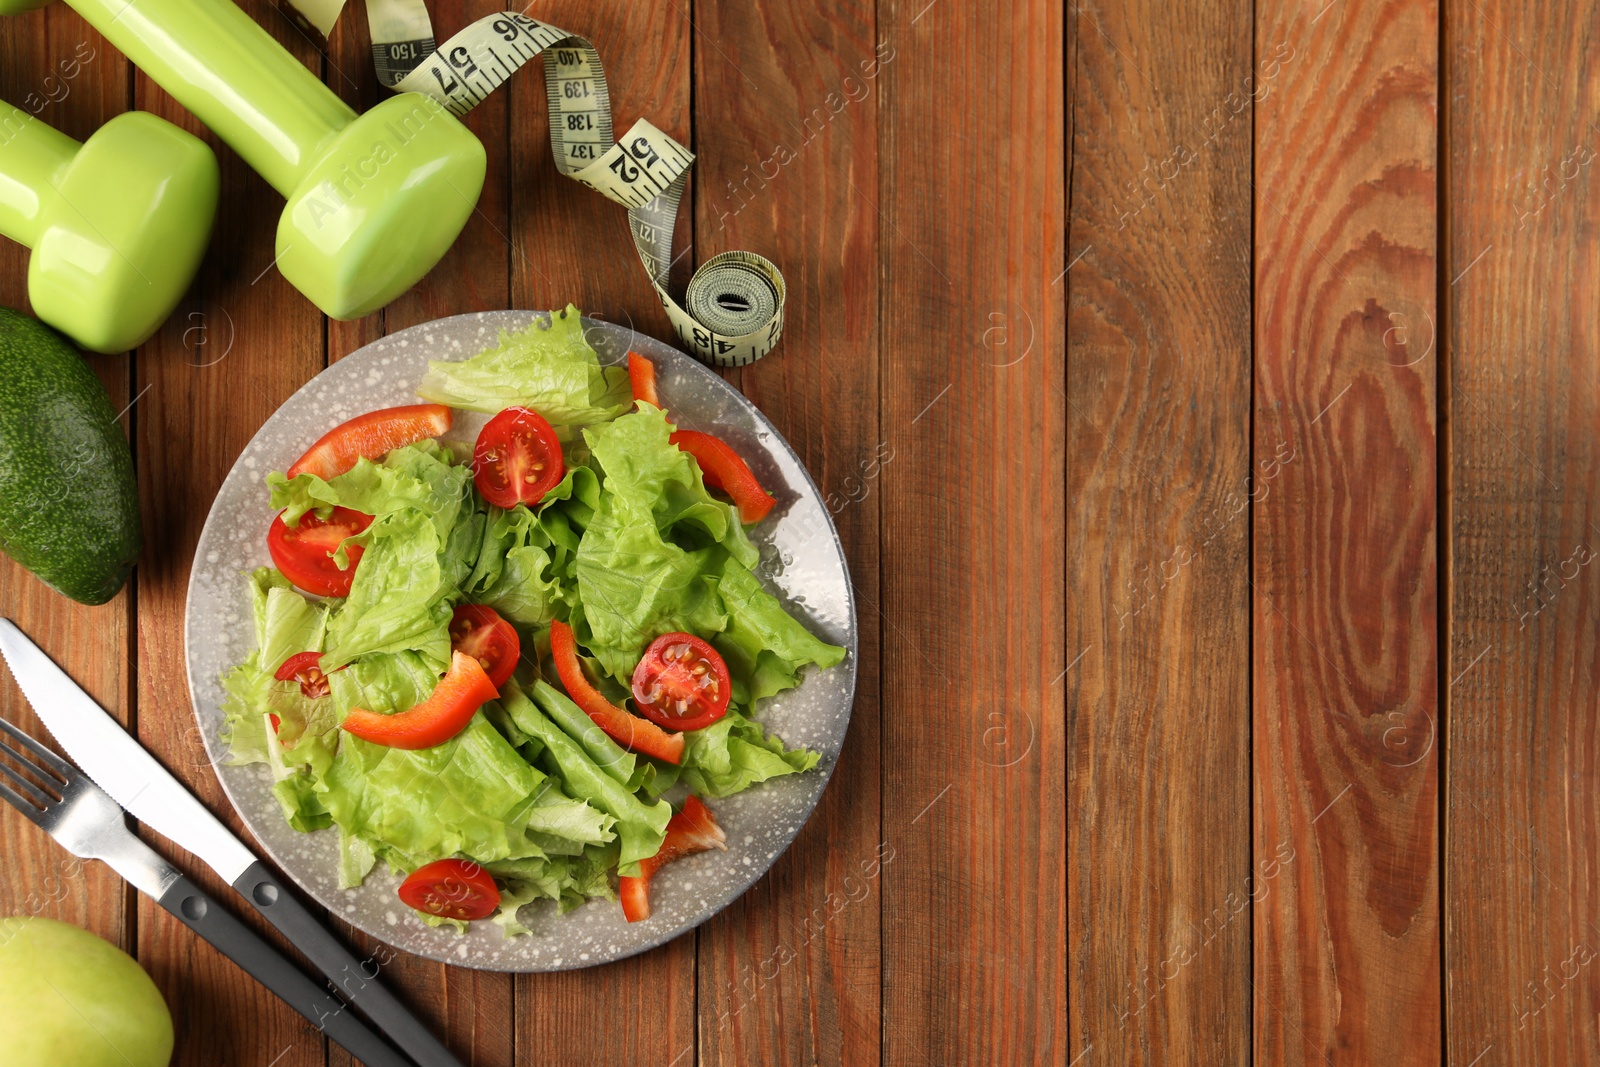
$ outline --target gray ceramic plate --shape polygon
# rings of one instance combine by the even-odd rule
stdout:
[[[242,820],[274,862],[311,896],[347,922],[400,949],[453,964],[502,971],[544,971],[577,968],[623,958],[663,943],[705,921],[745,891],[785,849],[811,813],[837,761],[850,716],[856,673],[857,632],[854,600],[842,548],[820,494],[793,451],[755,406],[696,360],[653,339],[607,323],[585,319],[589,339],[606,363],[621,362],[630,349],[654,359],[662,399],[681,426],[713,430],[738,448],[779,503],[756,533],[768,585],[819,637],[849,648],[845,662],[827,671],[811,669],[800,686],[767,702],[759,718],[792,744],[803,744],[823,754],[818,769],[774,780],[712,804],[730,847],[677,861],[652,882],[652,918],[628,925],[615,902],[595,901],[561,916],[547,903],[523,909],[531,935],[506,940],[495,923],[475,923],[466,935],[427,927],[397,900],[398,881],[381,864],[358,890],[336,888],[337,832],[298,833],[288,826],[271,794],[267,767],[228,765],[219,739],[222,672],[252,651],[254,638],[245,574],[269,562],[264,535],[272,516],[262,479],[270,471],[284,469],[326,429],[367,410],[417,402],[413,391],[430,359],[464,359],[496,343],[499,329],[524,326],[542,314],[508,311],[457,316],[405,330],[368,345],[327,369],[292,396],[264,425],[240,456],[217,495],[197,548],[187,599],[186,640],[189,682],[199,726],[216,772]],[[459,414],[448,440],[471,442],[486,417]]]

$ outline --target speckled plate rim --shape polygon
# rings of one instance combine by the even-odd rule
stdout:
[[[438,351],[435,336],[476,327],[479,334],[526,325],[549,312],[496,311],[438,319],[378,339],[321,371],[280,406],[243,449],[219,488],[200,535],[186,598],[185,655],[194,713],[210,764],[240,818],[270,859],[329,912],[393,948],[466,968],[520,973],[576,969],[619,960],[659,946],[698,926],[742,896],[783,854],[813,812],[833,773],[851,719],[857,675],[858,633],[855,597],[841,540],[818,488],[793,448],[748,399],[696,359],[632,329],[585,317],[586,334],[608,364],[635,350],[655,360],[663,399],[687,427],[724,429],[779,498],[778,517],[756,531],[764,562],[789,560],[789,550],[806,551],[831,572],[824,596],[835,598],[833,620],[823,619],[766,572],[762,582],[814,631],[849,650],[844,662],[826,672],[809,668],[800,686],[765,703],[758,719],[791,743],[804,743],[823,754],[817,769],[772,781],[712,804],[729,835],[729,851],[701,853],[673,866],[696,871],[693,879],[659,879],[652,888],[653,922],[626,925],[615,902],[593,901],[559,917],[550,904],[536,904],[522,913],[534,933],[507,940],[495,923],[475,923],[466,935],[429,927],[402,907],[392,893],[400,880],[380,864],[358,890],[336,888],[337,831],[330,829],[304,835],[289,827],[270,792],[270,773],[263,765],[231,766],[219,737],[222,693],[215,655],[242,628],[246,647],[254,644],[243,571],[268,562],[263,538],[239,536],[246,525],[224,501],[252,490],[262,500],[262,530],[271,514],[261,480],[270,469],[283,469],[312,438],[301,432],[271,447],[303,411],[335,410],[320,421],[326,427],[360,412],[320,402],[337,385],[386,387],[404,384],[407,397],[421,373],[387,382],[380,368],[417,341],[421,358],[464,358],[485,346]],[[253,560],[239,572],[216,574],[201,564],[220,561],[230,539]],[[701,422],[673,407],[702,412],[714,401],[748,425],[730,428],[725,418]],[[462,416],[446,439],[469,442],[484,417]],[[766,854],[752,856],[753,830],[763,834]],[[807,722],[808,699],[830,717]],[[408,400],[375,396],[364,410]],[[219,610],[230,600],[245,607],[242,617]],[[801,516],[807,519],[803,541],[793,544]],[[760,809],[781,809],[781,827]],[[712,881],[714,890],[696,898],[701,881]],[[574,932],[589,936],[565,948]]]

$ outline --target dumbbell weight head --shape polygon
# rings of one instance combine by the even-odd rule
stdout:
[[[361,316],[399,296],[433,266],[469,218],[481,189],[487,162],[482,145],[452,114],[418,94],[401,94],[360,117],[230,0],[65,0],[140,69],[201,120],[290,202],[277,230],[276,262],[282,274],[327,313],[342,320]],[[0,15],[43,6],[40,0],[0,0]]]
[[[420,280],[448,250],[473,211],[486,175],[486,153],[479,139],[432,98],[413,92],[387,99],[338,132],[290,194],[276,234],[277,267],[285,277],[335,319],[354,319],[381,308]]]
[[[164,322],[190,285],[209,241],[218,197],[219,173],[215,156],[203,142],[154,115],[133,111],[113,118],[36,185],[38,209],[25,238],[32,248],[28,271],[29,297],[35,314],[92,351],[121,352],[145,342]],[[29,152],[38,142],[21,137],[0,147],[0,169],[8,164],[5,152]],[[69,139],[48,131],[55,144],[74,145]],[[22,113],[0,105],[12,118]]]

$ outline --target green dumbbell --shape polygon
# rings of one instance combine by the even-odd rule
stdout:
[[[137,111],[115,117],[81,145],[30,114],[0,101],[0,233],[33,249],[28,268],[29,295],[35,314],[87,349],[115,353],[138,346],[155,332],[187,290],[209,240],[218,197],[218,162],[202,141],[155,116]]]
[[[474,208],[484,180],[487,158],[479,140],[436,101],[417,93],[400,93],[360,117],[230,0],[66,0],[88,22],[231,147],[289,201],[276,233],[276,264],[284,276],[330,316],[343,320],[371,313],[400,295],[430,270],[455,240]],[[0,15],[41,7],[49,0],[0,0]]]

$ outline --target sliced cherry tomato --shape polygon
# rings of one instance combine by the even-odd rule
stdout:
[[[403,882],[398,891],[399,898],[411,908],[436,916],[463,921],[479,920],[493,914],[499,906],[500,894],[491,875],[479,865],[470,861],[451,858],[429,863],[412,872]]]
[[[701,729],[719,720],[726,714],[731,692],[730,676],[724,660],[709,643],[691,634],[674,632],[659,636],[648,648],[636,667],[631,680],[632,693],[641,713],[656,724],[669,729],[688,731]]]
[[[474,482],[485,499],[496,507],[509,508],[518,504],[535,505],[562,480],[565,470],[560,442],[551,424],[535,411],[512,406],[500,412],[487,423],[477,438],[473,460]]]
[[[327,678],[320,668],[319,664],[321,653],[313,651],[306,651],[289,657],[280,667],[274,677],[279,681],[297,681],[303,694],[309,699],[317,699],[329,695],[331,687]]]
[[[658,408],[662,407],[657,391],[655,366],[649,359],[636,353],[628,352],[628,370],[633,396],[636,401],[644,401]]]
[[[710,810],[695,796],[690,795],[682,809],[672,817],[667,826],[665,839],[661,848],[655,855],[640,862],[641,872],[640,876],[624,876],[619,879],[619,893],[625,917],[629,923],[645,920],[650,916],[648,889],[651,880],[659,868],[678,858],[713,848],[726,850],[726,834],[716,822]]]
[[[353,707],[342,724],[342,728],[355,736],[374,743],[400,749],[418,749],[434,747],[451,739],[463,730],[481,705],[500,694],[476,659],[458,651],[453,653],[449,671],[426,700],[403,712],[385,715]]]
[[[682,734],[669,734],[654,724],[613,705],[589,682],[578,659],[576,640],[571,627],[556,619],[551,625],[551,652],[561,681],[571,699],[610,737],[628,749],[676,764],[681,761],[685,743]]]
[[[337,426],[322,437],[287,470],[290,479],[302,473],[310,473],[327,480],[347,471],[362,457],[378,460],[392,449],[444,434],[452,425],[452,412],[447,406],[433,404],[422,404],[384,409],[360,415]]]
[[[476,659],[496,689],[503,687],[513,674],[520,657],[520,639],[516,630],[490,607],[483,605],[461,605],[455,609],[449,629],[453,649]]]
[[[341,571],[331,558],[343,540],[365,530],[374,521],[372,516],[342,507],[335,507],[327,519],[319,518],[314,511],[302,515],[296,527],[288,528],[280,513],[270,526],[267,539],[270,554],[277,568],[296,586],[316,595],[340,597],[348,595],[358,562],[364,550],[361,546],[352,546],[347,550],[348,566]]]
[[[738,507],[742,522],[749,524],[761,521],[775,504],[774,498],[763,489],[746,463],[731,446],[713,435],[697,431],[681,430],[671,433],[670,442],[695,458],[701,469],[704,481],[708,486],[726,492]]]

